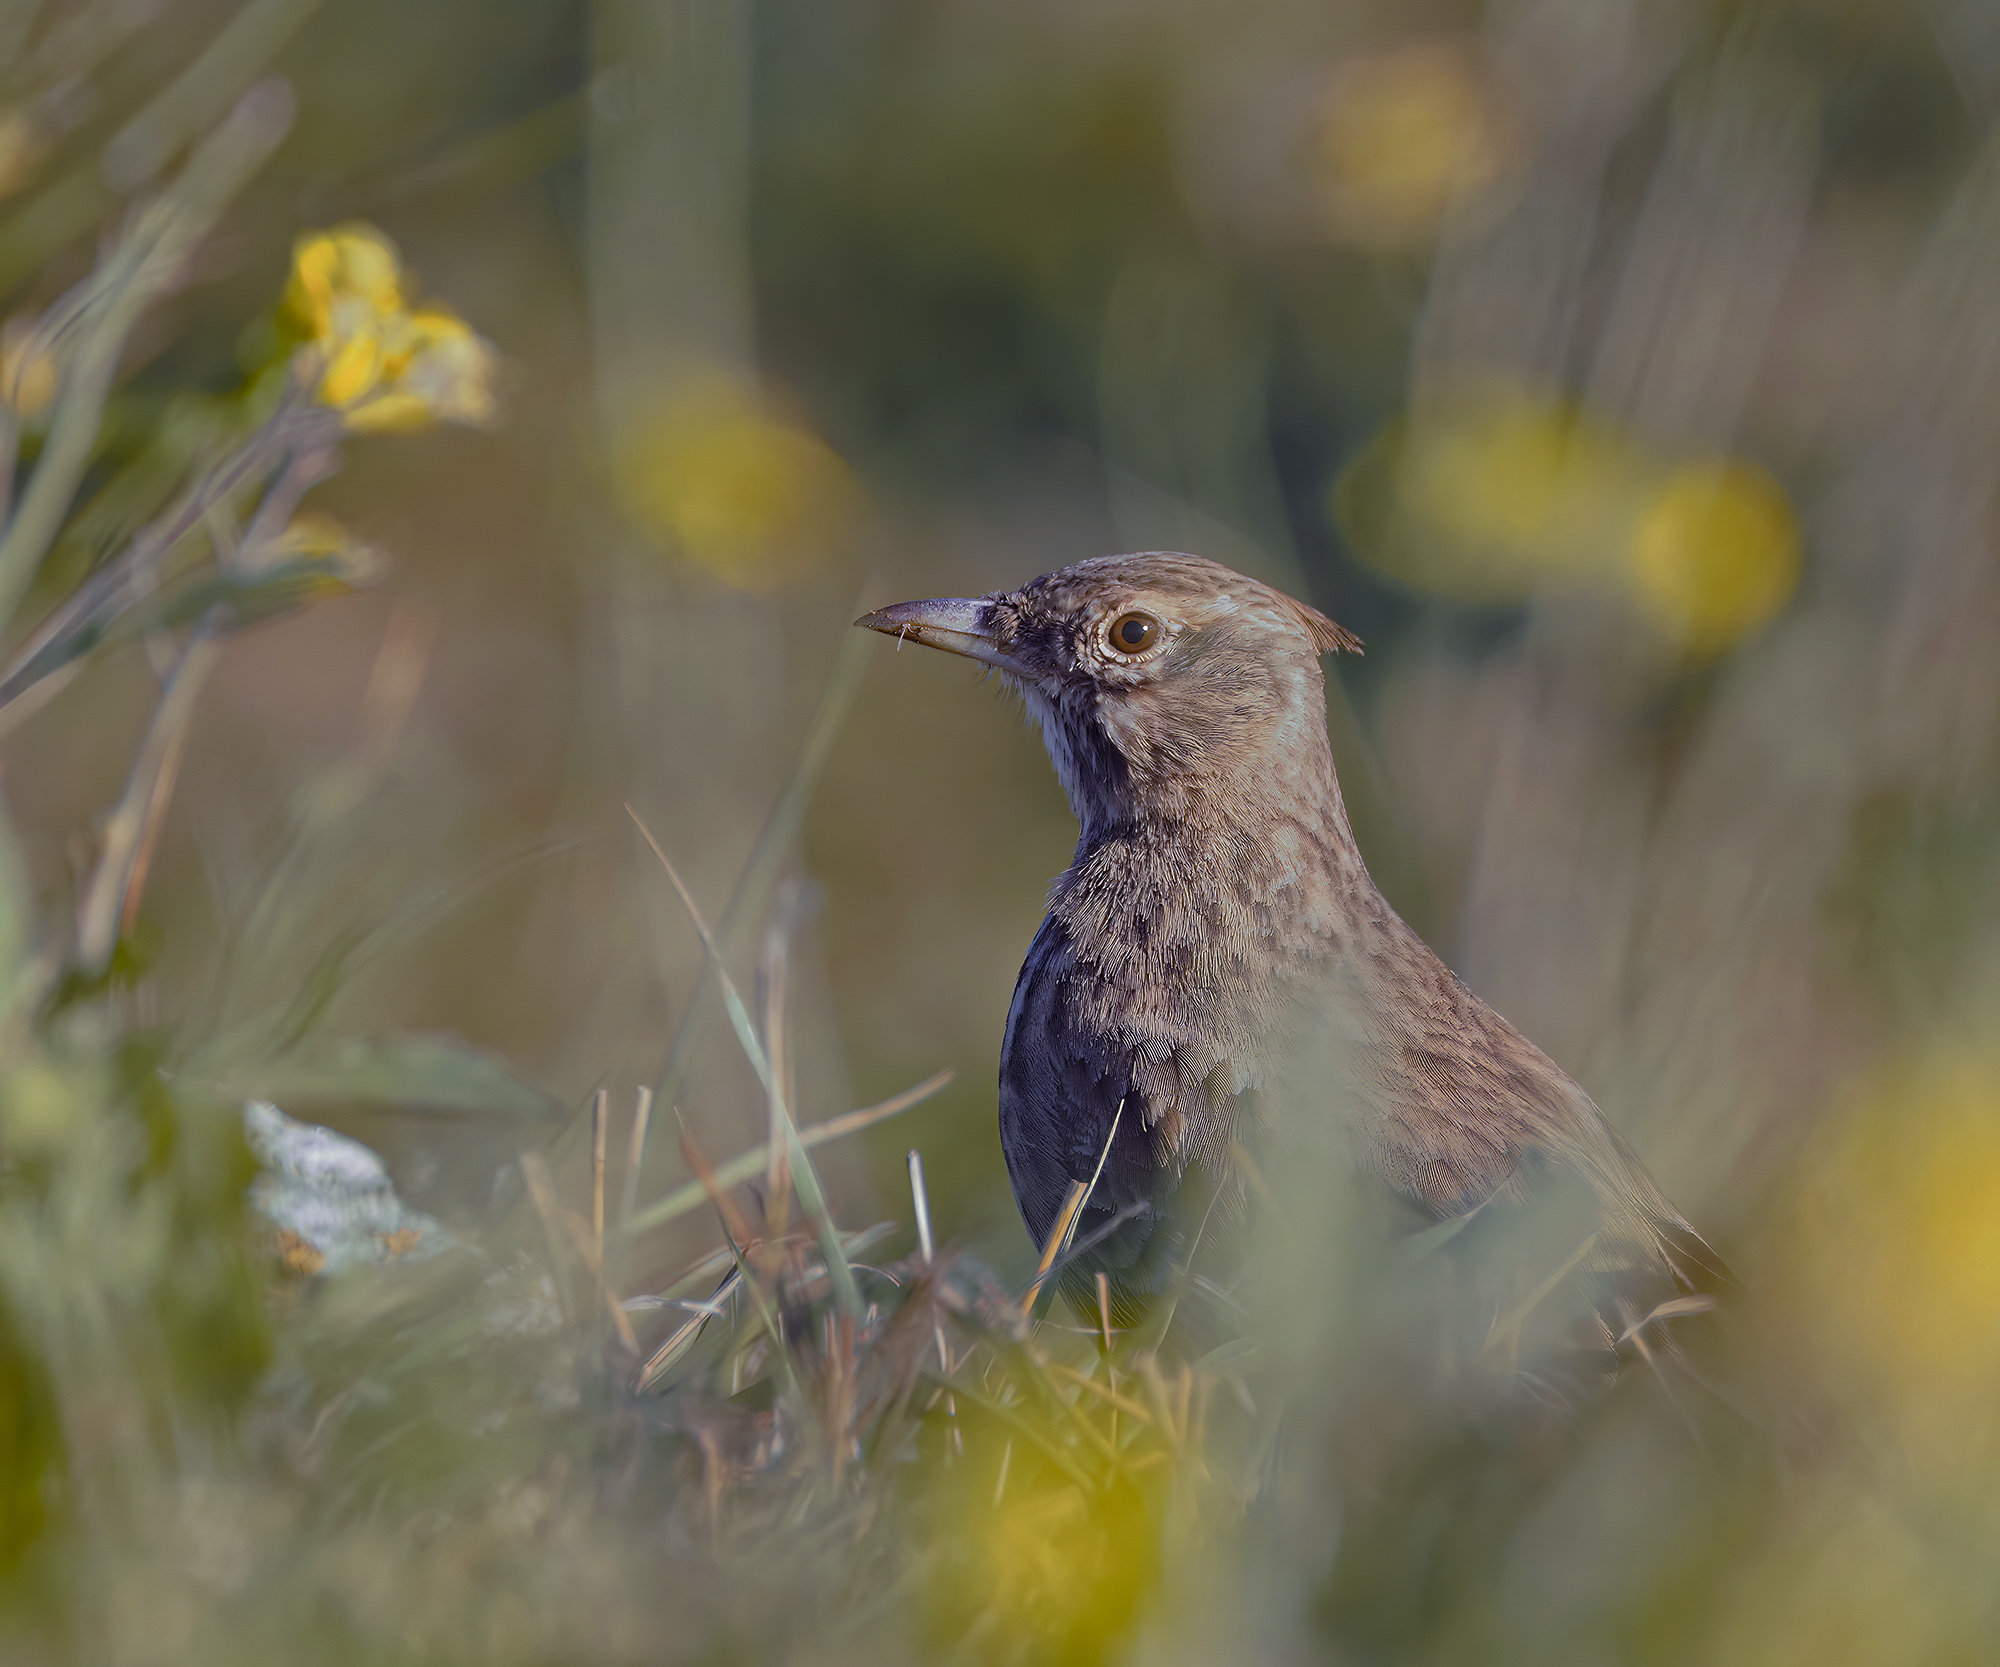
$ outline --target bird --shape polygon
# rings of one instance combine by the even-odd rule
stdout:
[[[1391,906],[1371,879],[1350,827],[1328,734],[1322,655],[1362,650],[1348,630],[1280,590],[1194,554],[1158,551],[1090,558],[983,597],[916,600],[866,613],[856,625],[974,660],[1020,693],[1078,821],[1078,841],[1022,966],[1006,1019],[999,1069],[999,1132],[1015,1200],[1038,1248],[1069,1228],[1058,1279],[1073,1308],[1095,1323],[1102,1286],[1121,1327],[1136,1326],[1182,1283],[1203,1236],[1225,1238],[1247,1211],[1254,1139],[1277,1089],[1338,1122],[1351,1166],[1422,1226],[1445,1229],[1559,1196],[1581,1204],[1584,1236],[1561,1270],[1586,1283],[1585,1347],[1615,1356],[1652,1317],[1704,1308],[1732,1277],[1586,1092],[1523,1034],[1465,986]]]

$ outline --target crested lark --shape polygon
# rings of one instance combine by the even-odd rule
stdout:
[[[1074,1307],[1095,1316],[1095,1273],[1106,1272],[1120,1324],[1131,1324],[1180,1274],[1194,1242],[1241,1213],[1245,1193],[1236,1156],[1278,1097],[1288,1058],[1317,1060],[1283,1097],[1341,1121],[1354,1162],[1437,1222],[1563,1189],[1584,1203],[1583,1246],[1564,1265],[1590,1284],[1595,1342],[1611,1347],[1650,1306],[1728,1276],[1580,1086],[1453,975],[1388,905],[1369,877],[1350,831],[1326,731],[1321,654],[1360,645],[1327,617],[1263,584],[1191,555],[1154,553],[1092,559],[985,598],[914,601],[868,614],[857,624],[971,658],[995,670],[1024,696],[1080,824],[1080,839],[1022,969],[1006,1024],[998,1088],[1002,1142],[1017,1202],[1038,1246],[1048,1241],[1073,1182],[1094,1183],[1062,1281]]]

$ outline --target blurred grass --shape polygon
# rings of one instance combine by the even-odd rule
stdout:
[[[2000,566],[1991,459],[2000,440],[2000,56],[1975,4],[1394,10],[468,2],[0,6],[0,453],[7,457],[4,787],[13,832],[0,878],[0,1652],[9,1662],[734,1660],[1981,1661],[1994,1655],[1995,997],[2000,991]],[[1001,1172],[990,1088],[1007,990],[1073,832],[1032,733],[944,659],[839,660],[853,600],[985,591],[1086,554],[1183,541],[1305,591],[1369,640],[1333,705],[1344,782],[1376,873],[1456,967],[1587,1084],[1747,1284],[1697,1361],[1714,1393],[1639,1376],[1552,1422],[1456,1360],[1448,1258],[1384,1266],[1325,1157],[1302,1149],[1234,1351],[1158,1353],[1019,1306],[1035,1265]],[[460,1249],[318,1277],[248,1211],[239,1098],[263,1090],[370,1143]],[[624,813],[631,804],[717,929],[741,1024],[718,1023],[711,958]],[[822,1144],[812,1130],[952,1069],[951,1084],[881,1128]],[[921,1146],[941,1248],[915,1249],[901,1154]],[[384,417],[494,421],[374,436],[323,400],[367,393]],[[644,1162],[629,1163],[634,1099],[673,1056]],[[601,1197],[629,1190],[646,1232],[600,1238]]]

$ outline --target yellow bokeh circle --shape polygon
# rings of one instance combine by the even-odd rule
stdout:
[[[1764,472],[1739,462],[1687,464],[1674,470],[1642,509],[1631,543],[1632,574],[1639,599],[1662,625],[1697,652],[1716,652],[1770,621],[1785,606],[1802,572],[1799,523],[1783,491]]]
[[[617,453],[617,486],[626,510],[638,524],[696,564],[739,588],[765,590],[802,576],[822,562],[859,500],[859,487],[839,455],[807,430],[771,414],[749,391],[720,378],[689,387],[634,424]]]

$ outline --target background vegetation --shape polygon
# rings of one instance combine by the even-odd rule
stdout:
[[[2000,1042],[2000,27],[1981,0],[1600,0],[1143,6],[706,0],[0,0],[0,613],[0,790],[0,1650],[9,1662],[887,1660],[1979,1662],[2000,1644]],[[1007,992],[1074,832],[1035,737],[956,665],[851,634],[862,605],[998,588],[1091,553],[1193,548],[1298,591],[1363,635],[1328,714],[1364,850],[1387,893],[1466,978],[1587,1085],[1744,1280],[1695,1388],[1638,1372],[1563,1421],[1438,1360],[1426,1279],[1348,1240],[1338,1176],[1302,1165],[1236,1347],[1194,1359],[1019,1316],[1035,1266],[1000,1168],[991,1086]],[[304,1143],[248,1099],[354,1135],[384,1156]],[[922,1149],[936,1247],[919,1245],[906,1149]],[[814,1124],[905,1100],[912,1109],[821,1144]]]

